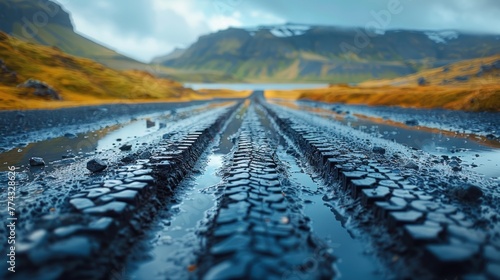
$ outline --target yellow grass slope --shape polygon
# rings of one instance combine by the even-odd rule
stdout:
[[[6,77],[5,71],[0,70],[0,109],[20,109],[51,108],[121,102],[182,101],[200,98],[194,90],[184,88],[180,83],[165,79],[160,79],[146,72],[133,70],[125,71],[113,70],[91,60],[68,55],[55,48],[48,47],[22,41],[0,32],[0,58],[11,73],[16,72],[16,78]],[[21,83],[31,78],[45,82],[59,92],[63,99],[62,101],[56,101],[34,96],[28,89],[16,87]]]
[[[500,72],[498,69],[489,71],[485,71],[480,75],[476,75],[481,71],[481,67],[485,65],[490,65],[495,62],[500,60],[500,54],[496,55],[477,59],[466,60],[440,67],[426,70],[410,75],[392,79],[374,80],[361,83],[360,86],[411,86],[418,85],[419,78],[424,78],[427,85],[448,85],[461,87],[466,86],[474,87],[499,84]],[[460,77],[466,77],[467,81],[461,81]]]
[[[364,82],[358,86],[351,86],[342,84],[332,85],[328,88],[318,89],[286,91],[266,91],[266,98],[272,98],[305,99],[335,103],[395,106],[418,108],[442,108],[455,110],[476,111],[500,111],[500,70],[492,69],[478,75],[483,65],[489,65],[500,60],[500,55],[490,57],[464,61],[446,66],[428,70],[416,74],[389,80],[380,80]],[[425,85],[418,86],[418,81],[422,77],[425,81]]]

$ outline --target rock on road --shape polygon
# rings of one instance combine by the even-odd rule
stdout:
[[[139,136],[116,140],[118,145],[86,155],[73,155],[61,164],[47,162],[39,167],[27,165],[19,169],[15,215],[17,219],[15,251],[16,273],[9,272],[6,260],[0,264],[4,279],[350,279],[362,277],[368,279],[500,279],[500,227],[498,182],[476,175],[469,170],[462,170],[438,157],[358,131],[313,112],[306,112],[266,101],[259,91],[246,100],[212,103],[169,114],[168,122]],[[8,252],[7,229],[0,229],[1,252]],[[8,199],[7,192],[1,192],[0,199],[5,206]],[[0,217],[6,221],[9,213],[2,208]],[[114,110],[108,121],[120,115]],[[155,122],[148,119],[148,127],[155,127]],[[161,106],[152,111],[162,114]],[[47,129],[39,125],[33,131]]]

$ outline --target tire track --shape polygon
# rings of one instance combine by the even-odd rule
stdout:
[[[465,276],[484,277],[494,279],[498,277],[497,262],[500,256],[498,224],[495,219],[485,222],[484,214],[495,215],[494,207],[490,206],[491,198],[478,188],[451,176],[436,177],[426,169],[419,171],[409,166],[402,166],[400,160],[395,159],[387,160],[381,147],[368,151],[362,149],[363,144],[358,143],[343,132],[320,122],[316,122],[316,118],[310,115],[306,117],[280,107],[262,104],[281,128],[307,156],[307,160],[341,198],[335,203],[344,205],[347,214],[359,224],[372,231],[371,236],[379,251],[389,267],[402,277],[425,279],[439,279],[443,277],[460,278]],[[481,198],[486,204],[482,210],[482,217],[477,203]],[[382,223],[383,227],[377,226],[376,223]]]
[[[103,174],[93,174],[84,184],[84,188],[66,197],[57,215],[46,215],[34,220],[33,230],[19,236],[16,246],[16,259],[19,266],[18,271],[12,279],[101,279],[109,277],[115,271],[120,269],[135,238],[143,233],[144,228],[149,224],[159,209],[174,192],[179,183],[193,167],[198,158],[221,128],[226,119],[237,106],[213,110],[210,115],[203,113],[204,117],[172,134],[151,136],[158,144],[149,154],[149,158],[131,160],[134,163],[113,165]],[[158,141],[156,136],[163,140]]]
[[[241,127],[236,150],[226,172],[219,199],[219,207],[212,226],[208,231],[208,249],[199,262],[201,279],[330,279],[334,274],[332,267],[333,256],[329,253],[326,246],[312,235],[307,218],[302,215],[296,195],[285,188],[282,182],[285,178],[283,171],[279,167],[275,153],[276,143],[269,140],[255,111],[254,105],[251,105]]]
[[[220,133],[216,135],[207,151],[200,158],[189,176],[185,177],[177,188],[174,195],[170,197],[169,202],[158,214],[158,218],[152,223],[151,228],[140,241],[136,242],[135,248],[131,253],[122,273],[117,273],[116,279],[195,279],[197,268],[195,264],[205,241],[203,233],[212,214],[216,209],[215,192],[222,179],[221,170],[224,163],[224,158],[228,157],[234,146],[234,136],[241,126],[241,118],[249,106],[246,101],[227,121]]]

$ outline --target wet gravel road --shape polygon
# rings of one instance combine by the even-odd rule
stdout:
[[[60,122],[25,121],[27,114],[14,112],[6,113],[12,121],[25,122],[26,136],[20,136],[19,131],[4,129],[4,149],[0,156],[2,167],[2,184],[0,217],[7,226],[0,228],[0,248],[5,260],[0,263],[1,279],[500,279],[500,226],[499,181],[495,175],[486,175],[473,168],[458,154],[433,154],[396,139],[390,139],[353,125],[317,109],[323,104],[287,104],[263,100],[261,92],[255,92],[250,99],[179,105],[159,105],[120,113],[120,107],[105,110],[94,108],[89,118],[77,121],[70,113]],[[477,143],[495,150],[497,140],[491,137],[482,142],[478,133]],[[495,116],[489,116],[488,134],[497,134]],[[44,166],[30,166],[29,159],[36,156],[44,158]],[[10,166],[17,167],[15,172],[7,173]],[[49,118],[57,120],[57,112]],[[425,133],[443,133],[430,130]]]

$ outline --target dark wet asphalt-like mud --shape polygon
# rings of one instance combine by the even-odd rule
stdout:
[[[120,108],[112,108],[110,116],[100,115],[77,124],[67,115],[61,123],[30,121],[24,137],[16,130],[1,132],[13,143],[4,143],[0,156],[3,185],[8,186],[8,166],[16,166],[14,199],[4,189],[0,196],[2,220],[15,217],[15,273],[8,272],[7,257],[0,265],[2,278],[15,279],[500,279],[500,233],[498,163],[499,146],[496,116],[470,115],[470,123],[488,124],[481,130],[460,131],[444,121],[441,125],[430,125],[426,116],[396,110],[336,106],[307,102],[299,104],[264,100],[260,91],[244,100],[179,105],[142,109],[134,107],[134,114],[120,115]],[[87,162],[97,158],[107,165],[104,170],[92,173],[87,169]],[[8,254],[9,227],[0,229],[0,248]],[[43,157],[46,166],[29,166],[30,157]],[[15,200],[14,212],[6,211],[9,199]],[[24,113],[10,112],[9,118],[22,119]]]

